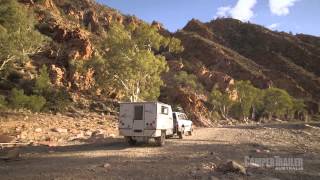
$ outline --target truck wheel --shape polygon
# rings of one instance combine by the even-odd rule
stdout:
[[[137,141],[132,138],[133,137],[125,137],[126,140],[130,146],[132,146],[136,145]]]
[[[184,129],[183,129],[177,133],[179,137],[179,139],[183,139],[184,135]]]
[[[193,128],[191,128],[189,132],[188,130],[188,135],[191,136],[192,136],[193,132]]]
[[[163,146],[165,144],[165,140],[166,134],[163,130],[161,133],[161,136],[156,138],[155,139],[157,145],[159,146]]]

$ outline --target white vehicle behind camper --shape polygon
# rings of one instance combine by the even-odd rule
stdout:
[[[137,102],[133,103],[120,103],[119,126],[119,131],[120,135],[124,136],[130,145],[134,145],[138,141],[146,141],[150,139],[150,138],[154,138],[158,146],[164,146],[165,138],[177,134],[181,137],[183,137],[179,134],[183,134],[188,131],[192,131],[192,128],[187,128],[192,126],[192,122],[190,120],[186,120],[188,122],[179,122],[179,118],[174,119],[172,110],[170,105],[158,102]]]

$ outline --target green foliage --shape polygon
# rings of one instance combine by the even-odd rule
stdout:
[[[184,51],[183,45],[182,47],[181,44],[181,40],[176,38],[171,38],[168,44],[168,51],[171,52],[177,53],[180,52]]]
[[[2,109],[6,107],[7,106],[7,102],[4,96],[0,95],[0,109]]]
[[[46,66],[42,66],[42,67],[39,71],[39,76],[36,78],[35,83],[33,90],[33,92],[37,95],[44,97],[46,100],[43,110],[58,112],[62,112],[66,110],[66,109],[70,104],[71,102],[69,93],[64,89],[62,88],[54,88],[51,86],[49,74],[47,71],[47,67]]]
[[[209,101],[213,106],[213,108],[216,112],[217,110],[223,118],[228,119],[229,110],[231,106],[232,106],[234,102],[230,99],[230,97],[228,93],[223,93],[216,89],[213,89],[211,93],[210,92]]]
[[[248,116],[249,118],[250,112],[255,105],[259,102],[259,95],[261,95],[261,94],[260,90],[256,88],[252,85],[250,81],[238,81],[235,83],[235,87],[234,87],[237,92],[238,98],[236,103],[234,104],[233,111],[236,116],[241,119],[247,119]]]
[[[276,88],[270,88],[266,90],[265,91],[265,92],[263,100],[265,112],[270,115],[282,116],[286,114],[292,108],[293,104],[292,97],[284,90]]]
[[[119,93],[123,95],[125,100],[136,101],[140,99],[147,100],[155,100],[160,94],[160,87],[163,83],[160,74],[168,70],[164,56],[159,55],[155,55],[154,51],[158,51],[162,47],[168,47],[168,43],[169,41],[158,33],[156,28],[146,24],[142,24],[138,26],[134,26],[132,25],[126,28],[121,24],[112,24],[107,35],[103,35],[101,36],[104,40],[97,46],[100,51],[101,55],[96,57],[91,63],[95,70],[96,74],[95,78],[99,88],[107,90],[112,87]]]
[[[46,99],[47,103],[45,105],[44,109],[47,110],[55,112],[63,112],[67,110],[67,108],[71,103],[71,98],[67,90],[63,89],[55,89],[51,88],[49,89],[43,93],[43,95]]]
[[[320,121],[320,114],[319,113],[315,115],[312,117],[313,122],[314,121]]]
[[[34,92],[38,94],[40,94],[49,89],[50,87],[50,79],[49,74],[47,70],[47,68],[44,64],[40,70],[40,74],[38,78],[36,78],[34,89]]]
[[[305,105],[303,100],[299,99],[297,99],[293,98],[292,101],[293,101],[291,110],[294,114],[295,112],[299,114],[299,113],[303,113],[306,112],[306,105]]]
[[[39,50],[44,41],[43,36],[39,32],[35,30],[34,24],[33,13],[26,8],[22,6],[15,0],[0,0],[0,72],[5,70],[12,66],[9,65],[18,65],[28,58],[29,55],[33,54]]]
[[[276,88],[270,88],[265,90],[261,90],[256,88],[248,81],[236,81],[234,88],[237,92],[238,98],[234,101],[229,100],[229,94],[225,92],[221,93],[221,92],[217,90],[213,90],[210,95],[209,102],[214,106],[214,110],[218,111],[223,117],[227,117],[229,112],[233,117],[244,120],[249,118],[256,119],[266,116],[270,118],[274,116],[281,118],[289,119],[294,117],[296,115],[300,115],[305,113],[305,105],[303,100],[298,100],[292,97],[284,90]]]
[[[33,95],[29,96],[25,95],[23,90],[18,90],[14,88],[11,92],[9,100],[9,105],[13,108],[24,108],[29,109],[36,112],[41,111],[44,106],[46,103],[45,97]]]
[[[165,38],[158,33],[156,28],[144,23],[143,23],[140,25],[132,28],[127,32],[131,33],[129,35],[133,40],[134,44],[140,49],[147,49],[151,50],[152,49],[159,50],[161,46],[166,45],[167,42]]]
[[[195,75],[191,74],[188,74],[188,73],[184,71],[179,71],[174,77],[175,82],[179,85],[183,87],[186,87],[196,91],[203,91],[204,88],[203,87],[199,82],[198,84],[198,79]]]

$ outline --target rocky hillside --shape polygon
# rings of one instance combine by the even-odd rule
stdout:
[[[193,19],[182,30],[175,33],[174,36],[182,40],[185,50],[181,55],[182,58],[185,63],[199,64],[207,70],[199,75],[202,79],[205,74],[213,74],[204,82],[213,84],[218,81],[213,78],[225,77],[227,83],[230,82],[230,78],[237,80],[250,80],[256,87],[263,88],[274,86],[288,91],[292,96],[306,100],[308,105],[313,113],[318,111],[318,107],[320,87],[320,49],[319,42],[320,38],[302,34],[294,35],[282,32],[276,32],[255,24],[246,23],[233,19],[225,18],[227,19],[219,19],[206,23]],[[192,71],[199,76],[197,70]],[[210,91],[211,86],[206,88]]]
[[[229,91],[233,98],[237,99],[237,94],[229,88],[238,80],[249,80],[257,87],[263,89],[270,87],[278,87],[286,90],[294,97],[304,99],[307,103],[310,113],[317,113],[319,109],[320,91],[320,38],[304,34],[294,35],[282,32],[275,32],[261,26],[242,22],[232,19],[219,19],[206,23],[193,19],[180,31],[171,33],[162,27],[161,23],[154,22],[151,26],[156,28],[161,35],[169,38],[174,37],[181,40],[184,49],[183,53],[172,53],[169,48],[152,49],[154,54],[164,56],[170,69],[162,75],[163,83],[159,100],[172,104],[176,107],[182,107],[192,118],[197,125],[204,126],[211,126],[214,115],[211,111],[211,106],[208,102],[208,94],[214,87],[218,87],[221,91]],[[95,58],[101,56],[101,52],[107,52],[111,49],[106,46],[101,37],[108,37],[108,31],[113,23],[122,24],[126,27],[141,26],[146,23],[134,16],[123,15],[119,11],[97,3],[93,0],[19,0],[20,4],[35,12],[36,24],[36,29],[49,40],[46,46],[36,53],[30,55],[31,63],[25,64],[18,78],[31,79],[35,76],[42,65],[47,65],[52,84],[56,87],[66,88],[71,95],[73,101],[86,101],[77,107],[91,107],[89,98],[112,101],[121,99],[121,95],[110,85],[108,91],[101,92],[97,88],[93,94],[92,90],[97,80],[93,77],[98,73],[89,67],[86,71],[76,68],[76,64],[84,64],[91,61]],[[181,72],[186,72],[196,81],[197,91],[185,87],[178,84],[175,77]],[[6,85],[0,86],[2,94],[14,87]],[[105,105],[100,105],[105,109]]]

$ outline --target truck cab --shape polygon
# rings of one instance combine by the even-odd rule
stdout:
[[[192,135],[193,129],[193,124],[191,120],[189,120],[189,119],[185,113],[179,112],[174,112],[172,113],[173,119],[174,127],[174,133],[178,135],[181,140],[187,131],[188,135]]]

